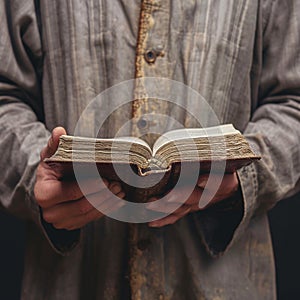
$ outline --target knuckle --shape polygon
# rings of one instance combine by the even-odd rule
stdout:
[[[46,193],[41,192],[39,188],[37,187],[35,187],[34,192],[34,194],[36,201],[42,208],[47,207],[48,201],[48,196],[47,198]]]
[[[47,193],[37,192],[36,194],[35,192],[35,197],[36,201],[40,207],[45,208],[46,208],[50,207],[51,203],[51,200],[48,198]]]
[[[52,223],[55,221],[55,217],[54,219],[53,215],[46,213],[48,212],[43,212],[43,219],[48,223]]]
[[[52,191],[50,187],[44,182],[40,180],[37,180],[34,187],[34,196],[37,202],[42,208],[51,206],[50,205],[52,200],[50,196]]]

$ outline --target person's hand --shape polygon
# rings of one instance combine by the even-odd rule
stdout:
[[[89,223],[100,218],[104,215],[94,207],[90,202],[95,202],[102,211],[112,211],[118,209],[122,203],[112,199],[112,193],[116,195],[122,199],[125,195],[121,188],[120,184],[116,182],[109,182],[104,179],[101,185],[99,179],[88,179],[84,182],[80,182],[80,186],[85,186],[84,190],[90,190],[89,195],[84,195],[75,179],[72,181],[64,181],[60,179],[58,174],[46,163],[43,160],[53,155],[58,147],[59,137],[67,132],[61,126],[54,129],[46,147],[41,152],[41,161],[37,169],[36,177],[36,181],[34,189],[35,199],[42,210],[42,214],[45,221],[52,224],[55,228],[71,230],[80,228]],[[87,201],[86,196],[93,201]]]
[[[162,227],[174,223],[189,213],[198,211],[204,209],[213,204],[223,200],[235,194],[239,187],[239,182],[236,173],[231,173],[229,174],[224,174],[221,179],[217,177],[222,175],[212,175],[215,182],[221,182],[221,183],[216,193],[213,197],[212,195],[215,191],[213,184],[210,186],[206,185],[208,180],[208,175],[201,175],[198,180],[197,184],[193,191],[186,201],[177,209],[167,216],[161,219],[153,221],[149,223],[149,227]],[[164,204],[156,202],[157,198],[150,198],[147,208],[154,211],[167,213],[177,207],[178,207],[178,203],[182,203],[182,198],[186,191],[190,190],[190,187],[184,187],[175,192],[167,194],[164,198]],[[208,204],[203,208],[199,209],[199,201],[205,187],[206,192],[204,195],[207,199],[202,199],[200,200]]]

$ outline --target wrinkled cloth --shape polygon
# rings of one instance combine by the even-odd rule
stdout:
[[[0,139],[2,178],[0,185],[1,208],[28,220],[27,242],[22,290],[22,299],[269,299],[275,299],[275,275],[272,248],[266,213],[277,201],[299,191],[300,157],[299,148],[300,94],[300,26],[299,22],[300,2],[293,0],[167,0],[126,1],[122,0],[60,1],[9,0],[0,2]],[[201,94],[212,108],[221,123],[232,123],[245,134],[254,151],[261,154],[261,160],[238,171],[242,193],[243,209],[238,211],[215,206],[201,212],[188,215],[175,224],[158,229],[150,228],[145,224],[128,224],[105,217],[73,232],[55,229],[43,220],[33,194],[33,189],[40,150],[45,146],[51,130],[58,125],[64,126],[69,134],[73,133],[79,117],[90,101],[103,91],[126,80],[147,77],[164,77],[183,83]],[[130,134],[141,135],[145,133],[138,125],[143,115],[149,113],[170,115],[186,127],[197,126],[194,119],[169,103],[149,98],[143,87],[137,87],[136,92],[140,97],[113,113],[101,129],[100,136],[112,137],[126,121],[134,119]],[[201,103],[193,101],[186,104],[189,110],[203,119]],[[106,112],[119,99],[101,103],[101,111],[95,113],[94,118]]]

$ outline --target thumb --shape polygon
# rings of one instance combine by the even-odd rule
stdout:
[[[48,141],[47,146],[42,150],[41,155],[41,160],[43,160],[52,156],[56,151],[58,147],[59,141],[59,139],[61,135],[65,135],[67,134],[65,129],[62,127],[57,127],[53,129],[51,136]]]

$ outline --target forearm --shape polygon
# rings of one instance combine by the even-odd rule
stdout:
[[[299,129],[300,121],[300,98],[294,97],[294,99],[275,99],[273,103],[269,102],[259,108],[255,113],[252,120],[246,128],[245,134],[249,142],[262,156],[261,160],[239,172],[239,176],[243,189],[244,196],[254,213],[262,212],[268,210],[278,201],[297,192],[300,188],[300,133]]]
[[[40,122],[43,118],[43,111],[42,96],[40,84],[41,79],[38,68],[42,61],[42,47],[36,18],[34,1],[1,1],[0,6],[0,26],[1,30],[0,49],[0,145],[0,163],[3,173],[0,189],[0,206],[17,215],[28,218],[32,218],[32,212],[37,213],[38,208],[35,203],[33,197],[34,174],[39,160],[39,152],[46,144],[49,134],[44,125]]]
[[[261,155],[262,159],[238,171],[239,180],[241,187],[240,201],[244,201],[241,211],[243,215],[239,224],[227,232],[233,237],[221,246],[225,250],[239,238],[243,235],[253,217],[260,213],[264,213],[280,200],[297,192],[300,188],[300,86],[299,65],[300,59],[299,50],[299,35],[300,29],[297,17],[300,10],[300,4],[296,1],[287,2],[278,0],[266,1],[263,5],[262,20],[263,26],[259,26],[257,33],[257,44],[254,55],[254,69],[250,75],[252,88],[252,116],[246,128],[243,132],[255,152]],[[208,212],[206,217],[213,220],[213,226],[206,226],[205,234],[207,242],[214,234],[216,242],[222,233],[222,228],[228,225],[228,221],[221,224],[217,218],[212,218],[214,211]],[[210,245],[211,252],[216,252],[216,243]],[[202,218],[199,223],[206,222]],[[263,6],[268,3],[268,8]]]
[[[29,107],[25,104],[16,100],[5,100],[5,96],[1,96],[0,107],[0,151],[2,154],[0,157],[0,164],[4,169],[0,191],[1,197],[0,203],[3,208],[20,217],[25,218],[36,219],[39,213],[38,208],[33,195],[33,188],[35,180],[35,172],[40,158],[39,154],[41,149],[46,145],[49,135],[49,133],[41,122],[38,121],[36,116]]]

